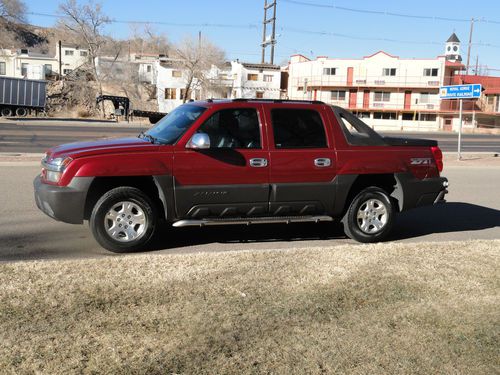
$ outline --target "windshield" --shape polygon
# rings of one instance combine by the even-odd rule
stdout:
[[[165,144],[174,144],[206,109],[203,107],[192,105],[181,105],[167,115],[162,119],[152,128],[145,134],[151,136],[160,143]]]

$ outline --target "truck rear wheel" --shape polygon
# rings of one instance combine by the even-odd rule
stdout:
[[[28,110],[26,108],[22,107],[18,107],[17,109],[16,107],[16,116],[23,117],[24,117],[28,114]]]
[[[344,226],[344,230],[347,236],[359,242],[365,243],[378,242],[383,240],[390,232],[392,227],[394,215],[394,209],[390,198],[385,191],[377,187],[368,187],[355,196],[351,203],[342,221]]]
[[[12,115],[12,112],[10,108],[3,107],[0,111],[1,116],[6,117],[8,117]]]
[[[141,190],[131,187],[119,187],[109,191],[100,198],[94,207],[90,219],[90,226],[93,234],[98,243],[104,248],[117,253],[138,251],[139,250],[144,250],[153,237],[157,223],[157,217],[154,206],[150,199]]]

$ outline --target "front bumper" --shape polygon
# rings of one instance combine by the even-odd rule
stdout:
[[[40,175],[34,179],[34,195],[36,204],[39,209],[47,215],[56,220],[68,223],[77,224],[83,223],[86,197],[87,197],[87,192],[93,179],[92,177],[75,177],[68,186],[56,186],[42,183]]]
[[[448,179],[441,177],[418,179],[409,174],[396,174],[397,184],[396,195],[400,204],[400,211],[408,210],[408,209],[445,202],[444,196],[448,193]]]

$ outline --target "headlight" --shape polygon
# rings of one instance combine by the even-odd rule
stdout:
[[[70,164],[73,159],[69,157],[61,157],[52,159],[46,154],[42,161],[42,179],[48,182],[53,183],[57,183],[59,182],[64,171],[66,167]]]

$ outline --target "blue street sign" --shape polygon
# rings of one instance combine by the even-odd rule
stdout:
[[[470,84],[468,85],[463,85],[441,86],[440,89],[440,99],[473,99],[481,97],[482,88],[481,84]]]

